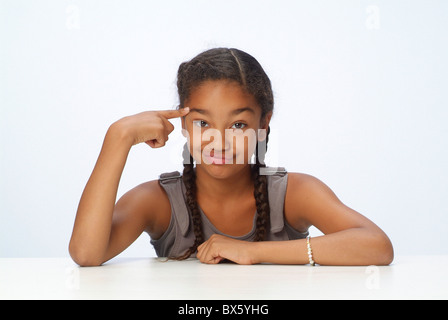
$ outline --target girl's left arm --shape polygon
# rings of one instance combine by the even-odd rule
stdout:
[[[381,229],[368,219],[357,212],[344,205],[328,187],[319,180],[309,175],[288,173],[288,184],[284,210],[286,219],[290,225],[300,230],[313,225],[324,233],[324,236],[313,237],[310,241],[314,261],[321,265],[389,265],[393,259],[393,247],[388,237]],[[217,263],[224,259],[228,259],[240,264],[268,263],[285,264],[309,264],[306,239],[283,241],[244,242],[215,235],[198,248],[198,258],[204,263]]]

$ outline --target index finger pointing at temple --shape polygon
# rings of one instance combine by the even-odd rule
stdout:
[[[189,110],[189,109],[187,106],[186,108],[182,108],[177,110],[168,110],[158,111],[158,113],[167,119],[170,119],[184,116],[188,114]]]

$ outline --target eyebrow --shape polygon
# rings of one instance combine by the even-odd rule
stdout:
[[[232,115],[237,115],[243,112],[248,111],[254,114],[255,113],[253,109],[248,107],[244,107],[242,108],[236,109],[231,112]],[[198,108],[190,108],[190,112],[189,113],[193,112],[197,112],[201,114],[208,115],[211,113],[207,110]]]

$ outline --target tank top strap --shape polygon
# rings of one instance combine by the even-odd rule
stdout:
[[[159,184],[163,187],[167,194],[171,205],[171,210],[172,218],[174,218],[183,236],[186,236],[188,232],[190,221],[185,199],[186,197],[186,191],[182,180],[182,176],[179,171],[173,171],[175,172],[164,173],[159,176]]]
[[[288,175],[286,169],[283,167],[274,168],[276,167],[271,167],[267,168],[260,168],[264,171],[260,171],[260,175],[264,173],[267,177],[268,185],[268,195],[270,207],[270,231],[274,234],[280,232],[284,229],[285,224],[284,219],[284,205],[287,185],[287,181]]]

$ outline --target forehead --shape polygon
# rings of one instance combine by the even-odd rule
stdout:
[[[185,106],[191,109],[200,109],[206,111],[205,113],[235,113],[235,111],[245,108],[251,113],[255,115],[261,114],[261,110],[258,106],[253,96],[245,91],[237,82],[220,80],[216,81],[207,81],[202,84],[191,92],[189,99],[185,102]]]

